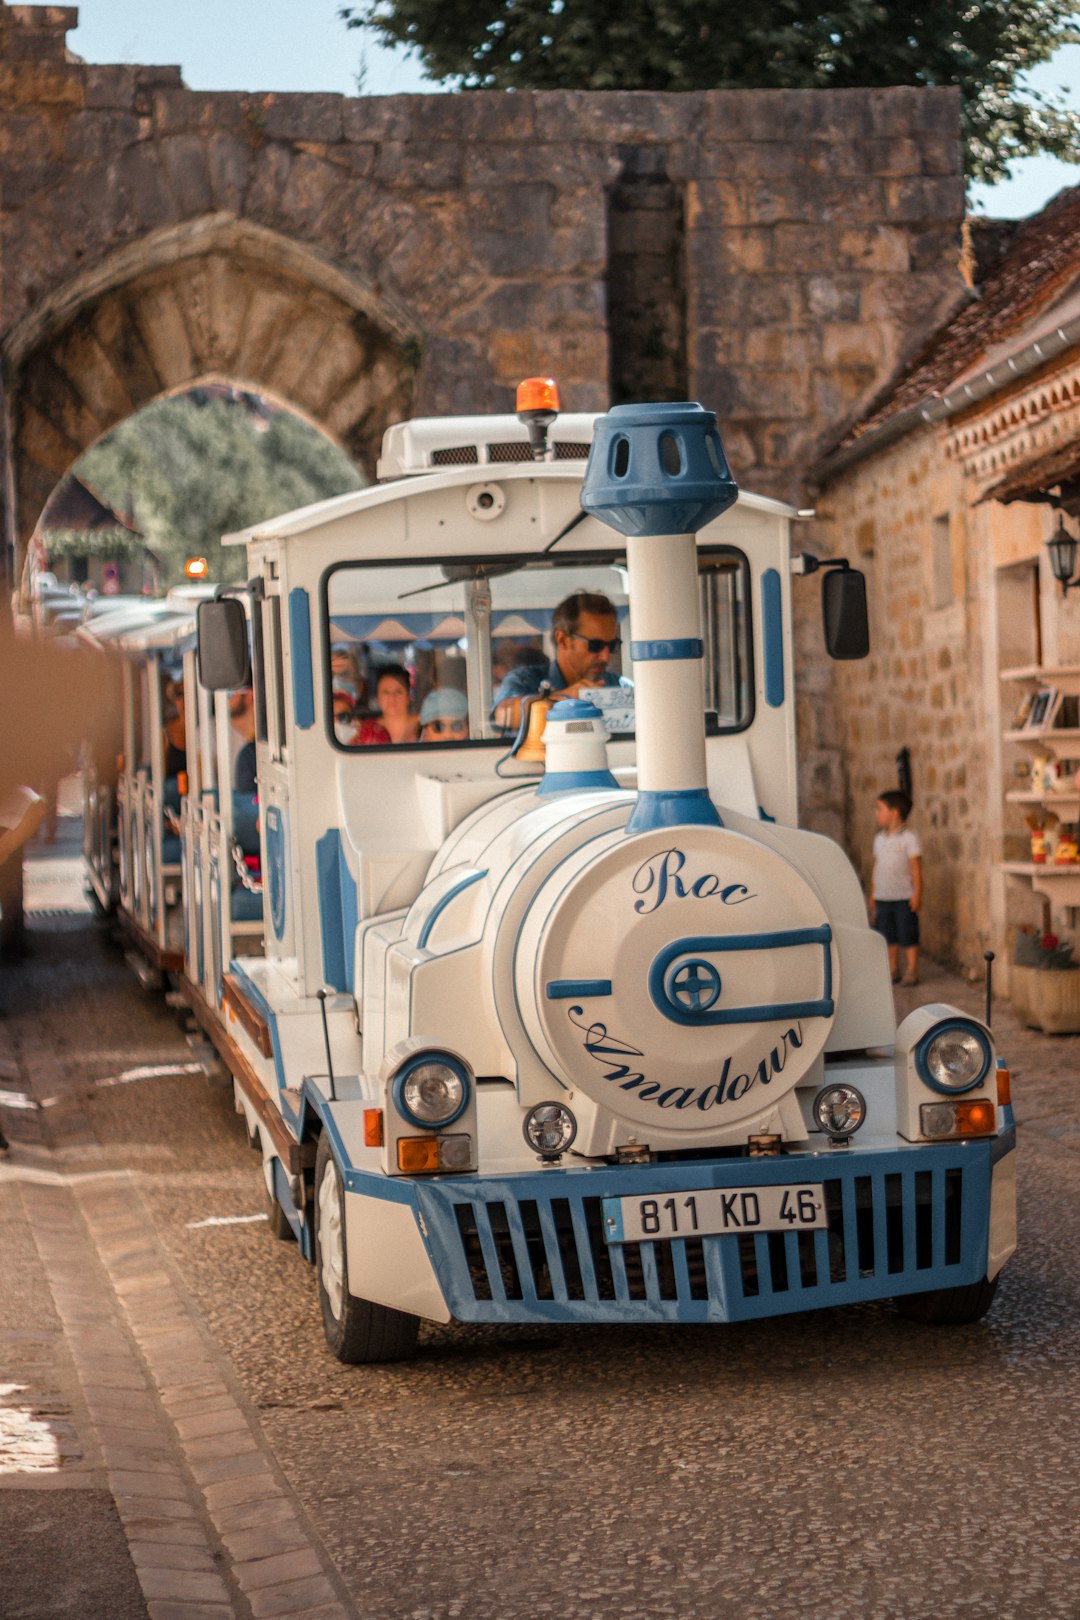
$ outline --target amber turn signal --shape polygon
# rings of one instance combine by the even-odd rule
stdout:
[[[1011,1073],[1006,1067],[999,1067],[997,1071],[997,1100],[999,1105],[1006,1106],[1011,1104]]]
[[[920,1107],[920,1124],[922,1133],[925,1137],[936,1140],[953,1138],[994,1135],[997,1128],[996,1105],[988,1099],[925,1104]]]
[[[184,570],[186,578],[190,580],[201,580],[208,577],[208,563],[205,557],[192,557],[186,561]]]
[[[523,380],[518,386],[516,397],[516,412],[548,411],[557,413],[560,408],[558,389],[554,380],[550,378],[534,377]]]
[[[413,1174],[430,1173],[439,1170],[439,1150],[438,1137],[432,1136],[400,1137],[397,1144],[397,1160],[399,1170]]]
[[[383,1119],[383,1113],[381,1109],[364,1109],[363,1115],[364,1137],[364,1146],[371,1148],[382,1147],[384,1142]]]

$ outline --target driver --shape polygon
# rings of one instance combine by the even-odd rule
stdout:
[[[493,701],[493,713],[498,726],[515,729],[519,724],[522,698],[537,693],[545,682],[551,687],[553,698],[577,697],[594,687],[616,687],[626,683],[609,668],[612,656],[621,648],[616,609],[606,595],[577,590],[554,609],[551,626],[557,654],[550,664],[526,664],[509,669],[500,684]]]

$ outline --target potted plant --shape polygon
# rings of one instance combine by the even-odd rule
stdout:
[[[1074,946],[1053,933],[1042,933],[1030,927],[1023,927],[1016,934],[1010,985],[1010,999],[1018,1017],[1026,1024],[1048,1033],[1080,1033],[1080,963],[1074,961]]]

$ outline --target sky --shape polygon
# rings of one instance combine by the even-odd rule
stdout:
[[[202,90],[329,91],[355,95],[362,57],[366,59],[365,94],[436,93],[438,87],[426,80],[416,59],[362,42],[360,34],[347,31],[337,15],[340,0],[80,0],[78,28],[67,35],[70,47],[91,63],[177,64],[189,88]],[[989,216],[1019,218],[1040,209],[1061,187],[1080,183],[1080,168],[1045,156],[1018,161],[1012,179],[993,187],[973,186],[970,199],[976,210]],[[1080,120],[1080,46],[1070,46],[1030,76],[1033,86],[1043,90],[1064,86]]]

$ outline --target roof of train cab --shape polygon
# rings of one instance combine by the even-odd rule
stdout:
[[[426,468],[412,464],[399,477],[312,504],[222,537],[224,545],[242,545],[257,541],[284,540],[317,533],[379,508],[431,501],[431,497],[484,485],[530,483],[565,490],[567,517],[578,509],[574,492],[580,488],[585,468],[584,456],[559,460],[496,462],[479,459],[458,465]],[[387,464],[387,447],[394,436],[406,429],[425,430],[422,437],[430,457],[438,447],[433,430],[437,427],[439,444],[448,450],[470,432],[475,439],[481,426],[487,438],[474,444],[478,455],[504,440],[509,443],[524,437],[524,429],[514,416],[429,419],[388,429],[380,469]],[[771,528],[777,519],[790,520],[801,516],[795,508],[773,498],[740,490],[735,507],[719,520],[724,529],[715,536],[722,543],[740,544],[739,530],[751,530],[761,524]],[[585,518],[564,550],[607,549],[613,544],[612,530],[593,517]],[[512,550],[541,549],[553,539],[554,533],[538,536],[532,546],[513,545]],[[579,424],[588,424],[589,433],[598,416],[567,417],[579,432]],[[551,432],[556,438],[560,421]]]

